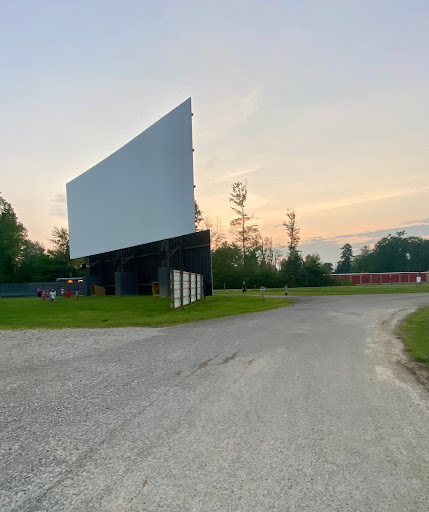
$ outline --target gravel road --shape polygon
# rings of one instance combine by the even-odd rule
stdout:
[[[429,294],[300,297],[294,305],[284,309],[169,328],[145,328],[39,331],[0,331],[0,407],[0,511],[70,511],[205,511],[290,511],[429,512],[429,393],[406,367],[400,345],[391,332],[397,322],[416,307],[429,304]]]

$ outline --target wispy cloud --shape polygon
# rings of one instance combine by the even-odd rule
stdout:
[[[389,234],[393,234],[405,230],[408,235],[427,237],[429,234],[429,219],[426,219],[428,222],[411,225],[404,223],[405,225],[371,231],[351,233],[342,234],[332,237],[314,237],[303,240],[303,244],[311,244],[328,245],[333,244],[340,245],[348,241],[355,241],[359,243],[366,243],[370,244]]]
[[[50,206],[50,215],[55,217],[64,219],[67,218],[66,197],[65,193],[57,193],[50,201],[51,205]]]
[[[240,99],[239,103],[239,107],[242,115],[245,120],[261,108],[261,88],[257,87],[244,97]]]
[[[413,187],[406,189],[403,188],[399,189],[394,189],[381,192],[377,191],[347,197],[327,202],[322,202],[316,203],[302,209],[301,212],[305,214],[331,210],[335,209],[360,204],[394,198],[415,196],[423,194],[427,194],[429,190],[429,186],[422,187]]]
[[[218,176],[211,180],[211,183],[232,182],[231,181],[241,176],[245,176],[258,170],[260,169],[258,168],[252,168],[250,169],[249,169],[233,171]]]
[[[206,125],[199,133],[200,140],[202,144],[209,142],[217,145],[220,139],[225,139],[234,130],[243,125],[257,112],[261,109],[262,103],[262,88],[258,86],[253,88],[252,90],[243,96],[236,96],[232,98],[224,99],[210,106],[205,114],[206,117],[210,119],[210,123]]]
[[[413,225],[429,225],[429,217],[421,219],[420,219],[408,221],[404,222],[404,226]]]

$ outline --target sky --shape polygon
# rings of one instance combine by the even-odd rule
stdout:
[[[233,214],[228,199],[233,181],[247,181],[249,209],[264,236],[271,237],[276,247],[288,244],[282,223],[287,208],[296,210],[303,254],[318,252],[324,261],[338,261],[342,244],[351,243],[356,254],[364,244],[372,244],[388,233],[404,230],[410,235],[429,236],[429,1],[415,0],[249,1],[113,1],[105,0],[0,1],[0,193],[13,207],[31,238],[48,246],[53,226],[67,226],[65,184],[111,154],[187,98],[192,96],[193,120],[195,196],[206,217],[220,220],[227,235]],[[106,197],[106,208],[120,208],[113,197]]]

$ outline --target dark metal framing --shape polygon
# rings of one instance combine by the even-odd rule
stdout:
[[[204,278],[204,289],[205,295],[212,295],[212,266],[210,244],[210,231],[206,230],[178,237],[158,241],[90,256],[88,258],[88,273],[92,276],[100,276],[105,286],[110,287],[115,286],[115,272],[122,271],[136,273],[142,294],[142,288],[147,287],[158,280],[158,269],[163,266],[179,270],[202,274]]]

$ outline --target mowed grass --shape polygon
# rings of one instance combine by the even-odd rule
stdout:
[[[425,364],[429,369],[429,307],[425,307],[411,315],[401,328],[400,335],[406,349],[414,359]]]
[[[345,286],[311,287],[293,288],[289,288],[289,295],[349,295],[372,294],[386,294],[409,293],[425,293],[429,292],[429,285],[425,284],[417,285],[413,284],[407,285],[367,285]],[[242,294],[241,289],[229,289],[225,290],[215,290],[215,295],[233,295]],[[284,295],[284,288],[270,288],[264,293],[267,295]],[[259,289],[248,289],[247,295],[260,294]]]
[[[234,315],[263,311],[287,306],[292,302],[284,299],[270,299],[264,302],[258,297],[210,297],[176,310],[171,309],[170,300],[158,297],[136,296],[118,297],[114,296],[98,297],[80,297],[79,301],[59,297],[55,303],[41,301],[37,298],[0,298],[0,330],[19,329],[38,329],[45,328],[49,329],[70,328],[97,328],[141,326],[151,327],[168,326]]]

